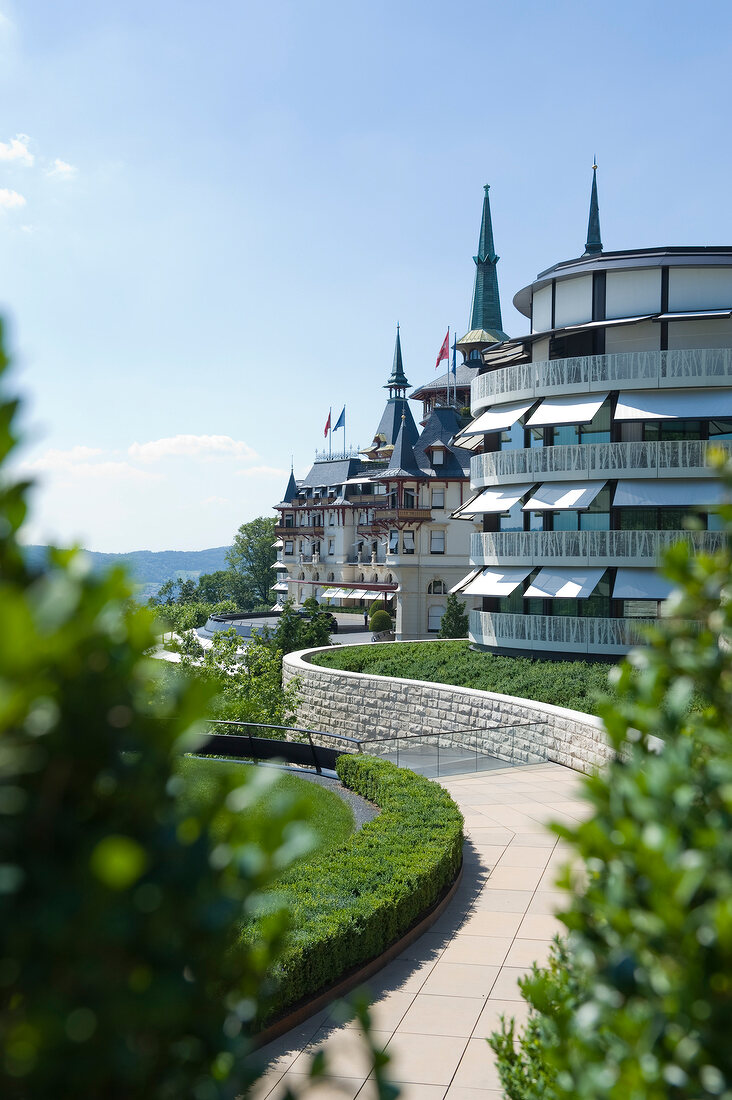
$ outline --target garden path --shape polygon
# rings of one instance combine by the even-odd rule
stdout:
[[[579,774],[555,764],[545,763],[441,779],[465,815],[466,840],[463,878],[457,893],[440,919],[409,948],[368,982],[374,1038],[391,1054],[390,1077],[402,1087],[402,1100],[502,1100],[494,1056],[484,1038],[496,1028],[502,1012],[525,1021],[527,1011],[516,982],[535,962],[545,962],[552,937],[563,928],[553,915],[564,895],[554,887],[558,871],[567,859],[567,849],[546,827],[547,821],[577,822],[587,810],[578,793]],[[320,1047],[327,1052],[330,1077],[306,1093],[308,1100],[373,1100],[375,1095],[357,1027],[337,1021],[330,1007],[263,1049],[269,1068],[252,1095],[258,1100],[279,1100],[288,1085],[296,1092],[305,1087],[308,1058]]]

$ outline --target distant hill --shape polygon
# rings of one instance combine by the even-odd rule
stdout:
[[[152,595],[165,580],[177,578],[197,580],[202,573],[209,573],[226,568],[225,556],[230,547],[224,546],[198,551],[164,551],[156,552],[145,550],[117,554],[85,551],[91,560],[95,570],[103,570],[118,564],[125,566],[134,582],[141,587],[145,596]],[[46,557],[48,547],[40,545],[29,545],[23,548],[31,565],[41,565]]]

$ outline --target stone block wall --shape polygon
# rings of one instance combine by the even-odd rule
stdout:
[[[301,700],[297,721],[302,727],[374,742],[369,751],[389,751],[394,745],[381,745],[378,740],[417,733],[425,740],[456,746],[474,747],[477,739],[481,751],[512,763],[555,762],[585,773],[605,762],[611,754],[600,719],[581,712],[491,692],[441,684],[342,671],[311,664],[310,657],[321,650],[315,649],[288,654],[283,661],[283,678],[286,683],[296,676],[300,681]]]

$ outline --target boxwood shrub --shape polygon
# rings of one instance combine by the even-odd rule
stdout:
[[[325,859],[306,858],[287,871],[276,886],[277,900],[284,900],[293,921],[289,942],[273,974],[274,987],[266,1015],[255,1022],[259,1028],[308,997],[312,997],[354,969],[376,957],[401,936],[438,900],[457,876],[462,860],[463,817],[449,794],[437,784],[382,759],[359,755],[339,756],[336,767],[343,784],[379,806],[381,813],[338,848],[330,849]],[[243,931],[244,939],[257,938],[257,920]]]

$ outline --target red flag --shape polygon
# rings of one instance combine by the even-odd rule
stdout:
[[[324,437],[328,438],[327,437],[328,433],[331,428],[331,413],[329,409],[329,414],[325,426],[324,433]]]
[[[435,371],[442,360],[449,360],[449,327],[437,357],[435,367]]]

